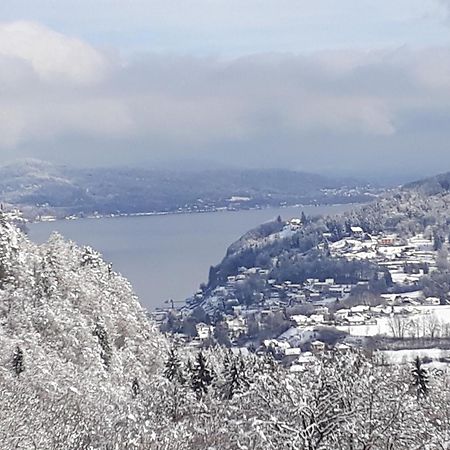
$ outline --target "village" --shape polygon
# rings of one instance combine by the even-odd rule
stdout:
[[[406,238],[394,234],[388,235],[371,236],[359,226],[351,227],[351,236],[338,241],[326,244],[332,257],[360,261],[371,261],[380,267],[379,278],[388,277],[394,287],[390,293],[372,294],[369,288],[369,280],[361,280],[354,284],[341,284],[332,279],[307,279],[302,285],[289,281],[279,282],[269,277],[269,270],[258,267],[240,267],[237,275],[229,276],[225,285],[220,285],[206,296],[201,290],[188,300],[186,306],[176,311],[179,318],[199,307],[206,317],[214,317],[221,311],[220,334],[225,333],[231,347],[271,354],[295,371],[303,370],[319,353],[332,349],[343,353],[354,347],[366,349],[376,347],[377,340],[403,341],[402,350],[409,347],[420,349],[437,339],[445,341],[450,340],[450,306],[445,298],[427,296],[421,286],[421,279],[436,270],[440,264],[448,264],[448,243],[444,242],[437,246],[433,236],[417,235]],[[203,346],[218,334],[214,321],[205,320],[195,324],[195,337],[178,336],[194,346]],[[237,292],[249,283],[257,292],[257,301],[247,305],[238,300]],[[293,218],[287,222],[283,230],[271,238],[285,237],[302,227],[301,219]]]

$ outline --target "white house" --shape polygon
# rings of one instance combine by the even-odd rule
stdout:
[[[200,323],[196,325],[196,327],[197,333],[200,340],[204,340],[209,339],[213,332],[213,327],[204,323]]]
[[[338,320],[342,320],[346,319],[351,312],[350,309],[340,309],[334,313],[335,318]]]
[[[425,301],[427,304],[436,305],[440,305],[440,299],[437,297],[427,297],[425,300]]]
[[[307,323],[308,319],[308,317],[304,315],[294,315],[289,318],[294,321],[295,321],[297,325],[304,325]]]
[[[356,238],[360,238],[364,237],[364,231],[361,227],[357,226],[352,226],[351,228],[351,232],[354,237]]]
[[[241,316],[240,316],[232,318],[226,321],[228,328],[232,335],[237,336],[239,336],[247,331],[247,327],[245,318]]]
[[[286,348],[285,351],[285,356],[299,356],[301,353],[301,349],[299,348]]]
[[[326,346],[324,342],[317,340],[311,343],[311,348],[313,352],[322,352],[324,351]]]
[[[324,315],[322,314],[314,314],[309,317],[309,321],[313,323],[324,323],[325,321]]]

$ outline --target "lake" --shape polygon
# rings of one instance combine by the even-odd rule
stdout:
[[[164,306],[164,302],[171,298],[177,301],[182,301],[196,291],[202,282],[206,282],[210,266],[219,263],[225,254],[227,247],[247,231],[264,222],[276,218],[279,214],[284,219],[300,216],[303,210],[307,215],[328,214],[336,213],[351,209],[353,205],[338,205],[334,206],[312,206],[262,209],[245,211],[228,211],[209,213],[163,215],[71,220],[35,223],[29,226],[29,238],[37,243],[44,243],[53,231],[57,231],[65,237],[81,245],[89,245],[102,253],[105,259],[113,264],[114,269],[129,279],[142,304],[149,309]]]

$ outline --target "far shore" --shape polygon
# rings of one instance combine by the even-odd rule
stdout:
[[[220,207],[211,209],[197,210],[167,211],[148,212],[128,213],[106,214],[98,214],[82,216],[75,215],[63,217],[59,217],[48,215],[43,215],[28,222],[30,223],[35,223],[50,222],[72,220],[97,219],[109,219],[129,217],[141,217],[158,216],[177,215],[200,214],[226,212],[232,213],[237,212],[276,209],[315,207],[325,207],[354,206],[363,205],[370,202],[350,202],[348,203],[322,203],[300,204],[271,205],[259,207],[238,208]]]

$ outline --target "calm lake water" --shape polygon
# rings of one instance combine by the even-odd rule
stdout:
[[[57,231],[65,237],[82,245],[89,245],[102,253],[105,259],[113,264],[115,270],[129,279],[142,304],[149,309],[162,306],[166,300],[172,298],[177,301],[182,301],[196,291],[201,283],[207,281],[209,267],[220,262],[224,255],[228,246],[247,231],[264,222],[281,215],[283,219],[300,216],[302,210],[308,215],[340,212],[351,209],[352,205],[339,205],[337,206],[311,206],[231,212],[227,211],[211,213],[109,218],[35,223],[29,226],[29,237],[36,243],[44,243],[53,231]]]

